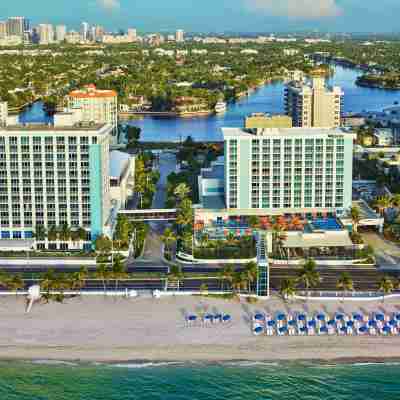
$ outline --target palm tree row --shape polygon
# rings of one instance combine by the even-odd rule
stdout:
[[[67,242],[71,240],[75,242],[87,240],[87,232],[84,228],[80,227],[73,229],[66,224],[59,227],[51,226],[47,231],[44,226],[38,225],[34,235],[36,239],[42,241],[47,239],[50,241],[54,241],[59,240]]]
[[[221,283],[221,290],[227,289],[231,289],[236,293],[240,293],[243,289],[250,293],[252,284],[257,280],[258,274],[258,266],[254,261],[245,264],[243,271],[236,271],[232,265],[228,265],[223,268],[219,274],[219,279]]]

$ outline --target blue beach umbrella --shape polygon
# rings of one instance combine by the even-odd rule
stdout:
[[[391,327],[387,325],[386,324],[383,328],[383,330],[386,334],[387,333],[391,332]]]
[[[347,323],[347,327],[353,327],[354,326],[354,322],[352,321],[347,321],[346,325]]]
[[[197,316],[195,315],[189,315],[188,318],[189,321],[195,321],[197,318]]]
[[[204,319],[209,320],[213,319],[213,315],[210,314],[206,314],[204,317]]]
[[[263,330],[263,328],[259,326],[260,327],[256,327],[254,330],[255,333],[261,333]]]
[[[254,319],[259,320],[264,320],[264,315],[259,313],[257,313],[256,315],[255,313]]]
[[[335,320],[332,319],[328,321],[327,324],[331,326],[335,325]]]
[[[347,328],[344,326],[343,326],[339,329],[343,332],[347,332]]]
[[[275,320],[271,320],[267,322],[267,325],[271,327],[275,325]]]
[[[296,321],[294,320],[290,320],[288,323],[289,326],[295,326],[296,325]]]
[[[353,319],[359,321],[363,320],[362,319],[362,315],[357,313],[355,314],[353,314]]]
[[[328,330],[326,326],[322,326],[320,329],[321,332],[327,332]]]
[[[231,320],[231,316],[229,315],[224,315],[222,319],[226,322]]]
[[[365,326],[361,326],[359,329],[359,331],[364,333],[367,332],[368,328]]]
[[[393,319],[389,321],[389,323],[392,327],[393,326],[397,325],[397,321]]]
[[[222,318],[222,314],[215,314],[214,317],[214,319],[219,320],[223,319]]]
[[[308,321],[308,326],[311,327],[315,327],[316,325],[316,321],[315,320],[312,320]]]
[[[344,316],[343,314],[337,314],[335,317],[336,320],[343,320]]]
[[[398,320],[400,320],[400,313],[399,313],[395,315],[395,319]]]
[[[375,327],[377,324],[375,320],[370,320],[369,319],[368,324],[370,327]]]
[[[307,330],[307,328],[305,327],[301,327],[300,330],[302,332],[306,332]]]
[[[287,332],[287,328],[288,327],[284,326],[280,328],[279,327],[279,332],[282,333]]]
[[[321,321],[324,321],[325,319],[325,315],[321,313],[317,315],[317,319]]]
[[[282,313],[277,315],[277,320],[281,321],[285,319],[286,318],[285,314]]]
[[[378,321],[384,321],[384,315],[380,313],[375,315],[375,319]]]
[[[307,317],[303,314],[299,314],[301,315],[298,315],[298,320],[300,321],[304,321],[306,318]]]

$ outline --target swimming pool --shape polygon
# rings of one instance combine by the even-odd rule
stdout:
[[[312,230],[316,230],[333,231],[341,230],[343,229],[341,225],[337,219],[332,217],[328,218],[323,218],[315,219],[309,222],[309,224]]]

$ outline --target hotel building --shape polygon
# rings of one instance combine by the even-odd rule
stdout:
[[[46,229],[67,225],[73,229],[83,227],[89,234],[88,239],[93,239],[97,236],[106,232],[106,226],[110,211],[109,164],[109,144],[112,125],[106,124],[88,124],[68,122],[68,115],[62,115],[59,119],[56,114],[54,125],[23,125],[1,126],[0,132],[0,239],[31,239],[38,226],[42,226]],[[50,244],[51,248],[67,248],[68,244]],[[44,243],[37,246],[44,247]]]
[[[225,189],[225,204],[228,209],[259,209],[273,214],[298,213],[340,213],[351,207],[352,193],[352,155],[354,135],[340,129],[324,128],[275,128],[261,129],[251,132],[235,128],[223,128],[225,151],[225,169],[224,173]]]
[[[117,93],[113,90],[98,90],[95,85],[87,85],[81,90],[75,90],[69,93],[67,97],[68,107],[70,110],[78,108],[82,110],[81,120],[88,123],[105,124],[112,124],[112,135],[117,136],[118,112],[118,108]]]
[[[300,127],[322,127],[326,128],[335,127],[339,127],[341,123],[341,105],[343,93],[340,87],[335,87],[331,88],[326,86],[325,81],[325,71],[315,70],[312,74],[311,84],[304,84],[300,82],[290,82],[285,89],[285,111],[288,116],[292,117],[293,122],[293,126]]]

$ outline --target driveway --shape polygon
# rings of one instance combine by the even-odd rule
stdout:
[[[377,262],[379,269],[396,270],[400,270],[400,247],[393,243],[385,239],[377,233],[373,232],[367,232],[361,234],[363,238],[365,243],[369,245],[374,249]]]

